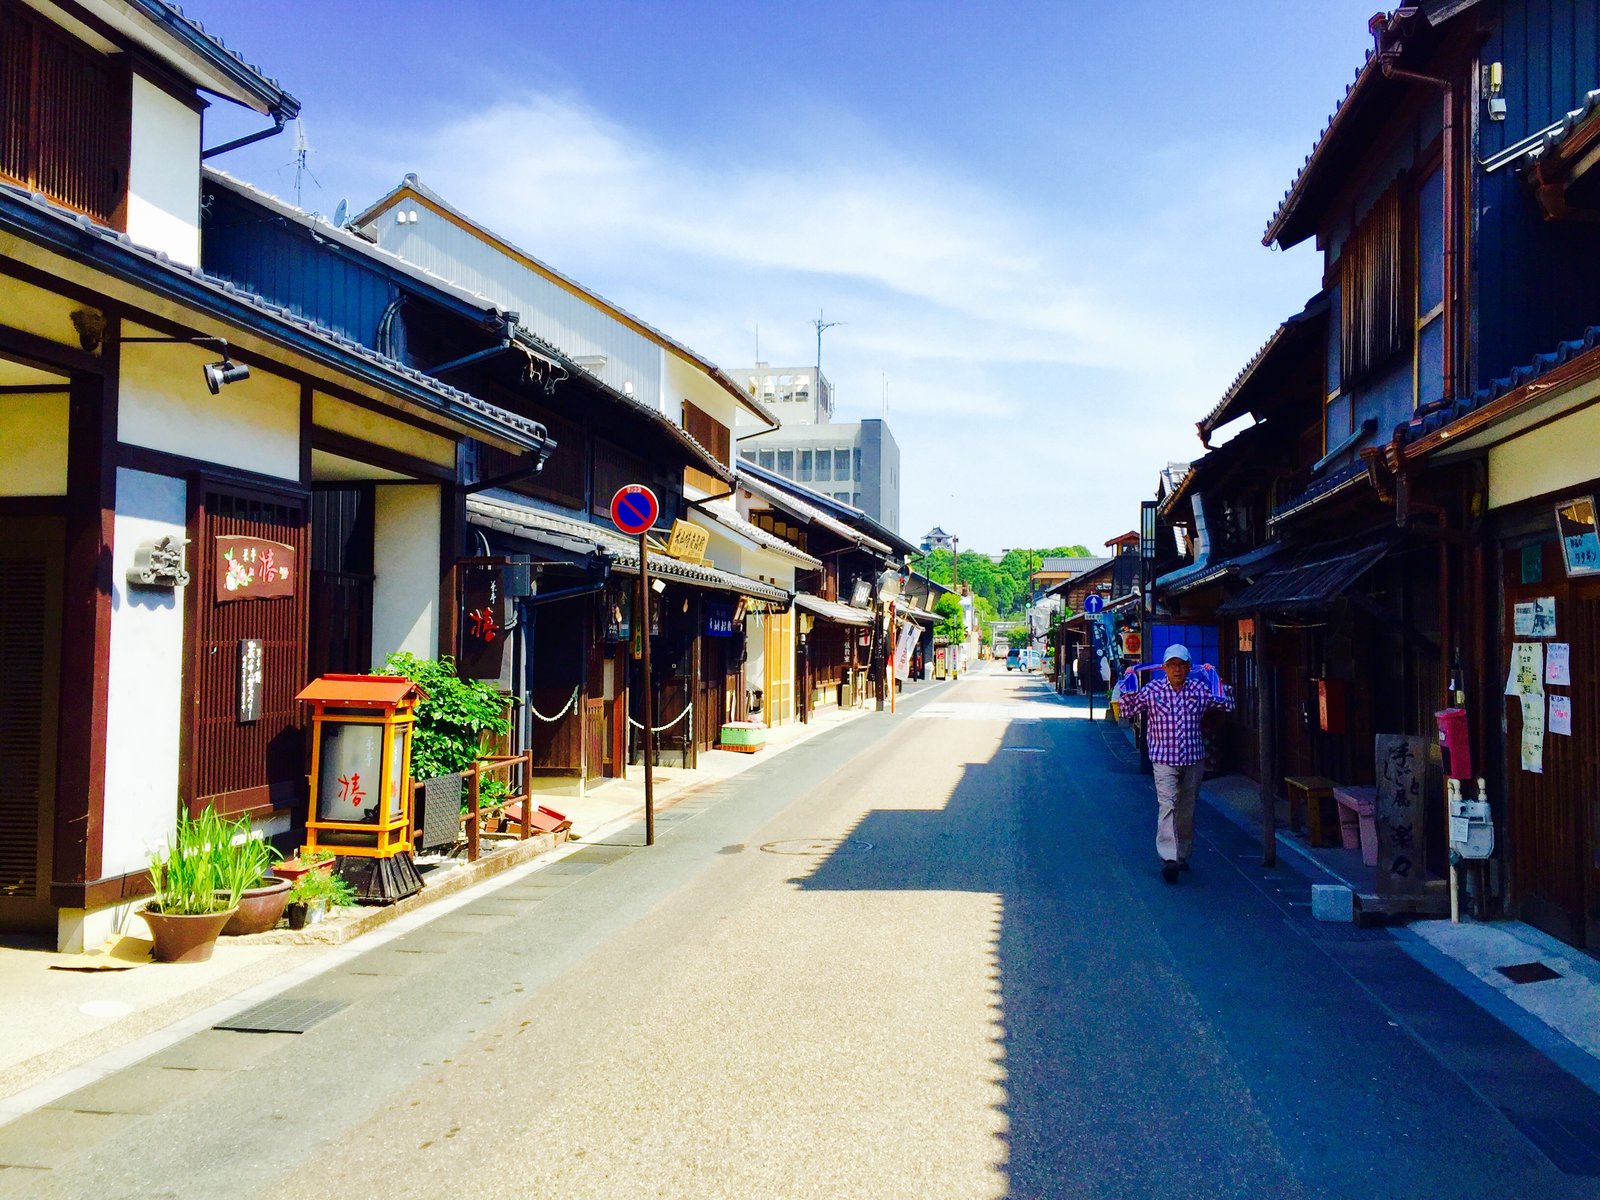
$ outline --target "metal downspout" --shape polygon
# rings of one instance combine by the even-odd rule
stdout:
[[[272,113],[274,123],[272,127],[234,139],[201,152],[201,160],[205,161],[220,155],[266,139],[282,132],[286,124],[286,117],[281,113]]]

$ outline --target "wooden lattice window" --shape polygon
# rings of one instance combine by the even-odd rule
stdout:
[[[191,707],[186,746],[188,794],[193,809],[213,802],[224,813],[259,812],[288,806],[301,792],[305,767],[300,715],[294,697],[307,681],[308,592],[310,555],[306,497],[300,493],[238,486],[202,478],[191,487],[189,613],[192,655],[186,691]],[[219,537],[258,538],[292,547],[295,562],[291,594],[272,598],[219,599],[214,549]],[[258,715],[251,721],[240,720],[240,642],[260,641],[262,669]]]
[[[52,564],[44,553],[0,548],[0,900],[28,900],[40,894],[41,833],[45,819],[47,765],[41,749],[47,744],[47,709],[52,698],[46,656],[54,647],[50,632],[52,602],[59,602],[51,585]]]
[[[109,224],[117,224],[126,188],[129,154],[129,101],[132,84],[127,70],[17,3],[0,6],[0,174],[72,209]]]
[[[731,465],[730,449],[731,437],[729,428],[685,399],[683,403],[683,427],[692,437],[713,454],[716,459],[725,465]]]
[[[1381,366],[1407,342],[1411,324],[1409,299],[1405,292],[1401,189],[1396,183],[1380,197],[1346,241],[1340,260],[1339,275],[1341,356],[1341,384],[1357,382]]]

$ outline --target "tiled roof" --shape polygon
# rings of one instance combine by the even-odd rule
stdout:
[[[889,555],[893,553],[889,546],[857,530],[823,511],[788,488],[781,488],[750,470],[748,462],[740,462],[736,472],[738,484],[804,521],[817,524],[845,540],[866,549]]]
[[[1197,423],[1202,442],[1209,446],[1209,439],[1216,429],[1250,410],[1235,403],[1256,378],[1259,371],[1279,349],[1300,341],[1293,335],[1310,332],[1317,327],[1310,323],[1327,314],[1329,301],[1325,290],[1310,298],[1300,312],[1283,321],[1237,375],[1212,410]]]
[[[876,547],[881,546],[890,553],[915,554],[918,547],[859,508],[831,497],[748,460],[740,459],[739,472],[747,478],[763,480],[769,485],[802,500],[813,508],[832,515],[857,531],[857,536],[866,536]]]
[[[561,549],[600,554],[612,561],[616,570],[633,575],[639,572],[639,552],[636,540],[602,524],[587,522],[514,501],[481,495],[467,498],[468,519],[474,524],[533,541],[550,541],[553,537]],[[711,566],[692,564],[652,551],[649,558],[650,573],[689,584],[737,593],[778,604],[788,605],[792,594],[785,589]]]
[[[1560,123],[1545,131],[1543,139],[1527,152],[1522,162],[1528,166],[1550,157],[1559,157],[1565,142],[1578,130],[1600,113],[1600,88],[1588,92],[1578,107],[1567,113]]]
[[[1048,573],[1053,574],[1066,573],[1070,576],[1075,576],[1110,561],[1106,556],[1047,556],[1040,559],[1041,565],[1037,573]]]
[[[1299,171],[1274,213],[1262,237],[1262,243],[1269,246],[1278,237],[1300,199],[1311,174],[1318,165],[1339,125],[1364,90],[1370,85],[1369,81],[1381,74],[1378,61],[1374,53],[1369,49],[1362,65],[1357,71],[1310,151],[1306,156]]]
[[[871,614],[866,610],[823,598],[807,593],[795,593],[795,607],[834,623],[852,626],[867,626],[871,624]]]
[[[1588,326],[1581,337],[1561,342],[1554,350],[1535,356],[1532,362],[1515,368],[1506,375],[1492,380],[1484,387],[1413,420],[1403,427],[1405,441],[1414,441],[1447,425],[1536,380],[1556,368],[1600,346],[1600,326]]]
[[[55,224],[51,232],[75,243],[73,248],[100,252],[94,263],[112,268],[104,253],[123,256],[145,276],[141,284],[165,278],[199,288],[224,307],[237,306],[254,321],[239,321],[270,337],[273,325],[308,338],[380,372],[379,384],[394,383],[398,392],[425,403],[441,415],[459,420],[467,414],[477,426],[526,449],[541,450],[550,444],[547,430],[539,422],[511,413],[382,354],[221,277],[172,261],[167,254],[138,245],[127,235],[13,185],[0,183],[0,228],[14,221],[23,224],[28,215],[47,218]],[[214,312],[221,319],[230,319],[229,314]]]
[[[299,113],[300,102],[285,90],[280,83],[226,45],[221,38],[208,32],[199,21],[185,14],[179,5],[171,0],[126,0],[130,7],[137,9],[150,19],[177,34],[261,99],[268,112],[291,119]]]
[[[1364,463],[1358,462],[1316,480],[1301,493],[1275,508],[1269,516],[1269,524],[1284,520],[1305,510],[1336,493],[1357,485],[1368,476]]]
[[[780,537],[748,521],[719,509],[704,507],[698,510],[728,529],[767,549],[790,558],[813,570],[822,568],[823,564],[821,560],[809,554]]]

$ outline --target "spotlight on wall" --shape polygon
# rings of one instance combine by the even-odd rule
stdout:
[[[237,364],[226,357],[219,362],[208,364],[203,368],[204,378],[209,391],[214,395],[218,394],[222,386],[248,379],[250,375],[250,369],[247,365]]]

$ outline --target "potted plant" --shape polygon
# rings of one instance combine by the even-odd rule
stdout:
[[[210,805],[195,819],[180,813],[174,836],[152,853],[149,875],[154,897],[141,913],[152,933],[155,960],[163,962],[203,962],[210,958],[218,935],[236,911],[242,891],[260,878],[259,853],[247,818],[228,823]]]
[[[277,874],[274,865],[282,856],[264,838],[251,837],[247,844],[251,848],[255,882],[241,892],[237,911],[222,930],[225,937],[260,933],[274,928],[283,913],[291,881]]]
[[[332,873],[336,856],[332,850],[312,849],[303,846],[294,857],[281,861],[274,866],[273,873],[280,878],[293,882],[313,869],[328,875]]]
[[[331,908],[346,907],[355,904],[355,895],[346,881],[330,872],[311,870],[294,881],[287,895],[287,914],[290,928],[296,930],[321,921]]]

